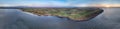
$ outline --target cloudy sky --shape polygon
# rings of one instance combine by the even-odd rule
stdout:
[[[93,4],[109,4],[107,5],[114,4],[119,5],[120,4],[120,0],[0,0],[0,6],[30,6],[39,7],[43,7],[47,6],[45,7],[58,6],[82,6],[80,7],[84,6],[82,7],[87,6]]]

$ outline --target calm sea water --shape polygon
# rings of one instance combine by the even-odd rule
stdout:
[[[37,16],[33,14],[25,13],[22,12],[22,11],[15,9],[0,9],[0,29],[120,29],[120,8],[101,8],[105,11],[103,13],[92,19],[88,21],[83,22],[79,22],[69,21],[67,19],[59,18],[51,16]]]

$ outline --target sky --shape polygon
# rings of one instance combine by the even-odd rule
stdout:
[[[120,0],[0,0],[0,6],[4,6],[2,7],[8,6],[6,7],[13,6],[26,6],[39,7],[50,7],[55,6],[59,7],[64,6],[78,6],[82,7],[91,5],[92,4],[103,4],[111,6],[113,4],[115,4],[115,7],[117,4],[117,7],[120,3]]]

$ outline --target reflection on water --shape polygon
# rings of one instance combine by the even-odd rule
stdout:
[[[115,29],[120,29],[120,8],[102,8],[105,10],[103,14],[105,16],[103,17],[107,19],[103,19],[106,21],[103,21],[106,27],[107,25],[108,28]]]
[[[120,29],[120,9],[119,11],[120,8],[103,8],[104,10],[104,12],[91,20],[84,22],[79,22],[69,21],[64,18],[59,18],[51,16],[34,16],[33,14],[31,15],[27,14],[15,9],[16,10],[11,10],[9,12],[7,8],[7,10],[4,10],[4,13],[2,9],[0,9],[0,29],[3,29],[5,26],[5,28],[14,29],[30,29],[28,28],[33,29]],[[5,15],[6,14],[8,15]]]

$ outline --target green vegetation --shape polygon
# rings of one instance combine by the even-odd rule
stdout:
[[[87,18],[88,16],[88,18],[92,16],[90,15],[95,15],[93,14],[99,12],[99,10],[88,10],[82,9],[70,8],[27,8],[23,9],[20,9],[27,12],[30,12],[36,14],[40,16],[43,15],[45,15],[50,16],[48,15],[55,16],[66,17],[76,20],[82,20]]]

